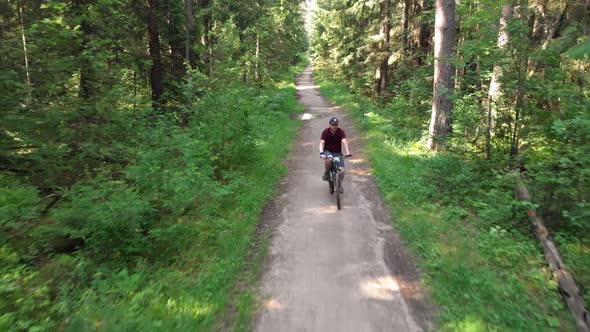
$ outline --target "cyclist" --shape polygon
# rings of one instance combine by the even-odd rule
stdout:
[[[325,171],[322,178],[324,181],[328,181],[329,177],[329,171],[332,164],[332,159],[328,156],[337,155],[342,155],[342,146],[343,144],[347,155],[351,154],[347,143],[345,131],[338,127],[339,121],[336,117],[332,117],[329,121],[330,127],[324,129],[321,135],[319,149],[321,158],[325,160]],[[344,176],[344,158],[340,158],[340,161],[338,165],[342,170],[342,176]]]

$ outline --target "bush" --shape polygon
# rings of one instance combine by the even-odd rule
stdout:
[[[551,142],[545,148],[538,152],[531,151],[525,154],[531,173],[534,178],[534,191],[546,217],[564,230],[579,234],[587,234],[590,230],[588,202],[590,198],[590,143],[590,116],[582,111],[567,121],[555,120],[551,126]],[[562,220],[561,225],[554,220]]]
[[[51,317],[55,312],[51,305],[51,300],[49,292],[49,288],[34,270],[19,262],[20,256],[9,247],[3,245],[0,249],[0,330],[5,331],[44,331],[49,329],[56,324]]]
[[[253,159],[255,150],[255,135],[251,121],[250,114],[264,107],[256,101],[252,89],[240,89],[230,87],[222,93],[213,93],[204,97],[198,105],[195,117],[193,121],[196,125],[194,129],[200,139],[209,143],[217,178],[223,178],[223,172],[236,170],[243,165]]]
[[[437,187],[440,200],[448,201],[455,199],[463,199],[469,195],[476,188],[472,187],[477,183],[474,181],[476,177],[470,165],[449,154],[439,154],[429,159],[427,170],[424,174],[425,182],[433,184]]]
[[[51,215],[57,224],[51,226],[56,235],[62,235],[72,239],[77,238],[83,238],[85,248],[90,254],[98,258],[110,258],[115,260],[123,256],[131,256],[149,252],[148,235],[155,221],[153,208],[136,191],[123,182],[98,178],[83,184],[77,184],[65,193],[62,204]]]
[[[147,131],[143,140],[151,145],[151,149],[143,149],[139,152],[137,161],[126,170],[126,177],[135,184],[139,194],[161,212],[169,213],[171,217],[178,216],[202,205],[206,202],[211,202],[214,197],[224,193],[223,187],[213,181],[213,168],[208,144],[197,138],[198,134],[195,129],[183,129],[170,125],[161,124],[152,130]]]
[[[39,215],[40,209],[38,191],[30,185],[26,185],[21,183],[15,179],[4,175],[0,175],[0,228],[3,232],[21,228],[27,226],[26,222],[34,219]]]

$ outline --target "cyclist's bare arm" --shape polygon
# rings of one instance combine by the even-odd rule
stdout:
[[[341,141],[344,146],[346,153],[346,155],[351,155],[350,151],[347,141],[346,137],[345,139],[344,137]]]
[[[320,142],[319,149],[320,153],[324,152],[325,140],[320,140]],[[322,153],[321,156],[322,159],[326,157],[323,154]]]

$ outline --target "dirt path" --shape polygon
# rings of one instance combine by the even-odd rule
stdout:
[[[306,113],[302,118],[304,122],[295,147],[288,161],[289,172],[284,181],[283,194],[273,202],[262,222],[275,228],[270,252],[261,286],[261,309],[255,321],[254,331],[418,331],[431,329],[417,271],[403,248],[396,233],[392,230],[386,209],[382,204],[364,159],[363,143],[347,117],[320,95],[311,78],[311,67],[296,79],[299,101],[306,107]],[[342,128],[346,130],[354,158],[347,160],[347,176],[344,181],[343,210],[337,211],[334,196],[329,194],[327,183],[321,180],[323,168],[318,149],[320,131],[327,127],[330,116],[338,116]]]

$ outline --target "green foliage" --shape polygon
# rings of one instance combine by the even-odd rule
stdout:
[[[555,240],[559,247],[563,258],[567,263],[566,267],[574,273],[574,277],[580,288],[586,302],[590,302],[590,290],[587,285],[590,285],[590,241],[585,238],[581,239],[569,233],[564,232],[556,235]]]
[[[32,186],[20,183],[17,179],[4,175],[0,175],[0,229],[2,233],[17,230],[26,226],[27,222],[38,217],[41,208],[39,200],[38,190]]]
[[[69,238],[80,238],[84,240],[86,249],[89,254],[101,259],[111,258],[116,260],[122,257],[132,257],[149,251],[149,244],[147,236],[154,222],[153,210],[147,201],[143,200],[134,189],[119,181],[110,181],[99,178],[91,182],[77,184],[67,191],[59,208],[52,213],[52,217],[56,222],[54,230]]]
[[[440,330],[502,331],[507,330],[569,330],[573,327],[537,245],[529,235],[530,229],[526,224],[519,228],[513,215],[525,216],[524,206],[518,204],[513,197],[514,176],[502,171],[491,172],[487,161],[474,160],[470,161],[451,153],[433,154],[426,151],[416,139],[409,139],[401,125],[406,122],[395,119],[400,114],[373,106],[365,99],[348,94],[331,79],[320,80],[323,93],[347,108],[355,117],[369,137],[369,158],[374,169],[379,188],[392,210],[392,218],[406,243],[419,257],[419,263],[432,297],[439,308],[438,322]]]
[[[255,142],[253,128],[249,114],[262,107],[254,101],[254,91],[245,89],[230,89],[224,92],[208,95],[202,99],[197,108],[195,118],[197,125],[195,129],[208,140],[218,178],[222,171],[232,171],[253,158]]]
[[[590,162],[589,154],[590,150],[590,118],[586,112],[580,112],[570,119],[564,120],[555,120],[551,126],[550,144],[538,154],[529,153],[525,154],[531,166],[531,172],[535,179],[535,186],[542,192],[537,199],[543,203],[542,207],[549,216],[563,217],[568,224],[563,225],[565,230],[570,230],[575,234],[587,234],[590,226],[587,222],[589,216],[587,206],[590,190],[589,176]]]
[[[256,97],[242,93],[241,105],[275,105],[272,109],[267,106],[252,109],[252,124],[256,142],[250,161],[242,161],[231,177],[223,179],[222,184],[212,179],[214,161],[209,157],[208,146],[197,139],[217,132],[196,130],[204,127],[198,122],[187,128],[161,125],[145,137],[158,137],[160,141],[151,143],[152,149],[140,156],[136,165],[130,167],[128,173],[143,197],[151,197],[150,201],[155,210],[162,214],[163,220],[156,222],[146,237],[152,241],[141,256],[156,255],[162,251],[173,257],[169,265],[164,258],[159,258],[156,267],[146,264],[147,260],[140,260],[130,268],[121,268],[119,264],[110,269],[93,272],[96,276],[89,287],[75,287],[67,291],[62,298],[65,312],[72,314],[67,330],[75,331],[95,328],[112,331],[127,330],[142,330],[167,331],[175,329],[208,330],[219,323],[214,321],[218,315],[226,318],[225,307],[228,301],[238,301],[236,305],[242,307],[242,315],[248,316],[255,310],[251,297],[234,297],[230,290],[242,271],[245,258],[251,245],[251,238],[264,202],[285,170],[281,162],[285,152],[285,143],[293,138],[297,126],[289,114],[295,110],[296,101],[293,86],[281,90],[268,90]],[[198,203],[196,208],[183,216],[178,216],[179,209],[191,195]],[[175,177],[191,184],[176,186],[179,192],[168,191],[168,182],[176,183]],[[222,96],[210,96],[211,100],[224,100]],[[203,100],[205,105],[211,105],[206,96]],[[133,243],[126,243],[123,248],[129,248]],[[193,183],[191,177],[201,177]],[[183,173],[184,167],[192,170]],[[224,95],[233,91],[217,93]],[[191,166],[193,161],[199,168]],[[161,205],[167,199],[166,207]]]
[[[435,186],[439,193],[441,199],[446,200],[452,195],[458,197],[464,197],[471,194],[471,190],[475,189],[474,186],[465,185],[475,183],[476,177],[470,166],[453,156],[448,154],[438,154],[430,159],[424,174],[424,180],[429,183]]]
[[[586,39],[581,41],[578,45],[574,46],[567,51],[567,55],[575,59],[587,59],[590,55],[590,39]]]
[[[58,314],[57,309],[52,303],[53,295],[47,276],[31,267],[21,263],[21,257],[8,246],[0,246],[0,329],[4,331],[48,331],[56,327],[55,318]]]
[[[312,55],[315,60],[316,68],[321,68],[328,71],[338,79],[345,80],[352,91],[370,94],[374,85],[374,69],[380,61],[377,47],[379,40],[369,35],[374,31],[378,31],[379,22],[379,4],[375,2],[345,1],[341,2],[329,1],[318,1],[319,9],[315,12],[316,18],[314,22],[314,37],[311,42]]]
[[[280,89],[265,90],[258,94],[252,90],[237,88],[221,92],[211,92],[194,103],[195,113],[186,127],[179,127],[173,119],[163,117],[153,124],[133,123],[136,131],[121,147],[127,157],[136,155],[120,172],[102,172],[100,176],[79,182],[62,192],[63,196],[45,219],[40,223],[37,190],[8,177],[2,177],[6,202],[3,206],[3,216],[17,220],[31,229],[18,252],[10,245],[2,247],[0,266],[2,274],[0,312],[0,326],[9,331],[62,329],[74,331],[94,329],[111,330],[146,329],[160,331],[175,329],[204,330],[217,325],[216,317],[226,317],[225,307],[229,300],[241,308],[235,323],[243,325],[255,308],[252,297],[236,296],[230,289],[240,274],[262,206],[285,170],[282,162],[285,152],[285,143],[292,140],[297,125],[290,113],[301,109],[296,100],[294,87],[290,85]],[[241,137],[236,136],[233,145],[226,142],[224,154],[232,163],[225,168],[215,160],[212,147],[222,143],[217,136],[216,118],[232,123]],[[198,113],[216,105],[235,113],[224,115]],[[77,244],[76,253],[60,253],[58,243]],[[245,159],[230,152],[241,148],[250,155]],[[42,263],[22,264],[40,255],[44,257]],[[248,120],[250,125],[246,134],[238,127]],[[225,175],[221,180],[215,177],[216,167]],[[237,96],[242,110],[229,104],[238,103]],[[256,280],[251,274],[248,283],[253,284]],[[243,109],[250,111],[245,121]],[[251,142],[243,141],[245,135]]]
[[[14,97],[23,91],[23,86],[22,82],[18,82],[17,78],[17,74],[15,71],[3,70],[0,74],[0,107],[5,110],[5,112],[15,111],[19,109],[19,99]]]
[[[177,216],[201,205],[222,193],[222,187],[213,181],[213,168],[208,143],[199,139],[199,133],[197,128],[183,129],[170,124],[163,123],[143,132],[142,142],[146,142],[150,148],[138,152],[136,163],[127,168],[126,173],[127,178],[132,181],[142,198],[161,210],[165,210],[173,216]]]
[[[453,119],[453,130],[456,134],[449,140],[449,150],[461,153],[475,153],[482,149],[485,138],[484,119],[483,115],[485,112],[480,102],[483,92],[481,91],[476,91],[473,93],[464,95],[455,101]],[[463,143],[467,140],[474,142],[474,146],[467,146]]]

